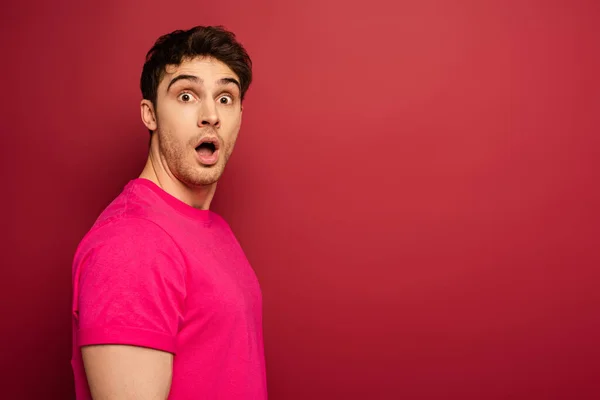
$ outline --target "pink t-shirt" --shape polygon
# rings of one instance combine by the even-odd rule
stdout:
[[[73,266],[73,344],[72,363],[78,400],[91,399],[81,357],[80,346],[98,344],[120,344],[142,346],[173,353],[174,361],[170,400],[205,399],[267,399],[262,329],[262,296],[256,276],[228,224],[214,212],[196,209],[171,196],[149,180],[138,178],[129,182],[117,198],[107,207],[81,242],[75,254]]]

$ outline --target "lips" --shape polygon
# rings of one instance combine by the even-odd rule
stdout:
[[[196,152],[199,159],[202,164],[207,165],[214,165],[218,161],[219,151],[219,142],[216,138],[210,137],[204,137],[199,143],[196,147]]]

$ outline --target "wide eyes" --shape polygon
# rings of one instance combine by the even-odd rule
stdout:
[[[218,102],[222,104],[229,104],[233,103],[233,99],[232,96],[228,95],[224,95],[218,98]]]
[[[178,97],[179,100],[186,103],[191,102],[193,99],[194,101],[194,97],[191,93],[187,92],[182,92]]]
[[[188,92],[183,92],[178,95],[178,100],[184,103],[191,103],[197,100],[195,96],[192,93]],[[233,103],[234,101],[233,97],[229,94],[225,94],[218,97],[217,102],[224,105],[229,105]]]

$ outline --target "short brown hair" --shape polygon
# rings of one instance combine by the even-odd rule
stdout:
[[[149,100],[156,106],[157,92],[158,86],[164,74],[167,65],[179,65],[185,60],[200,56],[208,56],[216,59],[227,65],[240,79],[241,93],[241,99],[243,100],[252,80],[252,61],[244,48],[236,39],[235,34],[220,26],[197,26],[187,30],[177,30],[158,38],[152,48],[148,51],[142,72],[140,84],[143,98]]]

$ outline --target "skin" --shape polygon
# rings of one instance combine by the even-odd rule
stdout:
[[[209,209],[218,181],[221,176],[235,146],[242,119],[242,107],[239,87],[232,80],[239,82],[239,78],[225,64],[210,58],[196,58],[168,68],[158,87],[157,108],[148,100],[141,101],[141,117],[147,128],[153,131],[148,159],[140,177],[149,179],[177,198],[194,207],[202,209]],[[195,149],[200,139],[206,136],[217,137],[220,144],[219,159],[216,165],[208,166],[202,165],[198,160]],[[184,75],[199,77],[198,81],[186,79],[178,80],[169,87],[170,81]]]
[[[147,162],[139,177],[151,180],[170,194],[191,206],[205,210],[209,209],[219,179],[235,146],[242,119],[242,108],[239,85],[234,84],[240,80],[231,69],[219,61],[209,58],[197,58],[185,61],[179,66],[169,66],[158,87],[156,106],[146,99],[140,103],[142,121],[148,129],[153,130]],[[132,400],[167,399],[171,387],[173,354],[152,349],[120,345],[83,346],[82,357],[93,400]],[[196,147],[202,138],[207,136],[217,138],[219,142],[219,158],[216,164],[208,166],[203,164],[197,156]],[[185,74],[196,78],[180,79]]]

